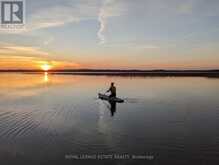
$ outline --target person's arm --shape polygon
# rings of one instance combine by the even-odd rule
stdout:
[[[110,92],[111,88],[111,86],[106,92],[106,93]]]

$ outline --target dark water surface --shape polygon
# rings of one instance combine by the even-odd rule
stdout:
[[[114,164],[118,165],[141,164],[215,164],[219,164],[219,79],[214,78],[188,77],[134,77],[84,76],[37,74],[12,74],[1,73],[0,78],[0,161],[3,165],[11,164],[35,164],[39,165],[48,164],[88,164],[92,163],[99,164]],[[117,87],[119,96],[125,99],[125,103],[111,106],[108,102],[97,99],[97,93],[106,91],[111,80],[115,82]],[[98,160],[96,156],[105,156],[114,156],[114,160],[108,157],[103,160]],[[132,155],[141,156],[141,159],[133,158]]]

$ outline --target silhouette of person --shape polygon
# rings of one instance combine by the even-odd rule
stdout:
[[[114,86],[114,82],[112,82],[110,87],[106,92],[106,93],[109,92],[110,92],[109,98],[110,97],[116,97],[116,87]]]

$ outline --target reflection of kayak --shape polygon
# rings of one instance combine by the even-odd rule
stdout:
[[[100,99],[105,100],[116,102],[122,103],[125,101],[123,99],[115,97],[111,97],[111,98],[107,95],[99,93],[98,95]]]

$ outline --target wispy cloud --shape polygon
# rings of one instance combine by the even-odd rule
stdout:
[[[38,11],[34,12],[30,17],[30,22],[27,28],[32,30],[46,28],[61,26],[70,23],[76,23],[80,21],[91,19],[95,19],[97,16],[99,7],[97,2],[95,1],[89,2],[91,1],[83,1],[79,3],[75,4],[74,1],[63,1],[63,3],[59,5],[43,8],[42,8]]]
[[[75,1],[66,0],[68,1],[63,0],[53,4],[50,6],[40,6],[39,10],[34,10],[26,16],[28,16],[26,24],[24,29],[20,30],[12,29],[14,30],[7,30],[9,29],[4,30],[0,29],[0,32],[5,33],[23,33],[30,32],[36,30],[49,28],[62,26],[69,23],[76,23],[80,21],[92,19],[96,19],[98,15],[99,6],[98,5],[97,0],[95,0],[91,2],[88,0],[81,1],[80,3],[75,3]]]
[[[106,45],[104,46],[107,47],[112,47],[110,48],[115,47],[113,48],[117,47],[121,47],[125,49],[131,49],[140,50],[155,49],[160,49],[160,46],[159,46],[155,44],[151,44],[147,42],[141,42],[133,41],[129,41],[127,42],[121,42],[113,43],[109,43]]]
[[[48,63],[53,66],[54,69],[66,69],[75,68],[79,68],[81,65],[72,61],[59,60],[55,59],[49,59],[41,57],[28,56],[16,55],[10,54],[10,56],[6,55],[0,55],[0,69],[39,69],[42,64]]]
[[[105,43],[105,35],[104,37],[103,33],[105,29],[105,27],[106,21],[104,15],[104,11],[105,10],[101,9],[99,15],[98,20],[100,23],[100,28],[97,34],[98,37],[100,41],[100,45],[101,44]]]
[[[30,18],[30,22],[27,26],[28,30],[33,30],[40,29],[44,28],[55,27],[63,25],[67,23],[74,22],[78,22],[80,18],[77,17],[73,12],[72,8],[70,7],[60,7],[56,6],[58,7],[51,7],[48,9],[42,9],[33,14]]]
[[[1,47],[0,48],[0,55],[10,54],[15,55],[13,54],[21,55],[40,56],[47,56],[50,54],[44,51],[40,50],[40,48],[34,47],[18,46],[3,46]]]
[[[97,35],[100,41],[99,43],[102,44],[104,44],[106,41],[104,34],[104,33],[106,29],[107,24],[107,20],[109,17],[113,17],[122,15],[125,11],[121,4],[122,3],[117,3],[120,1],[116,0],[105,0],[102,6],[99,11],[98,18],[99,24],[100,22],[100,27],[98,31]]]

